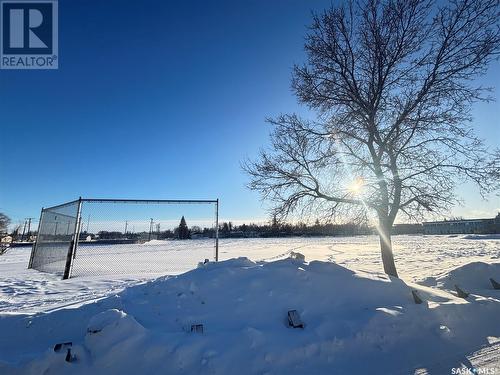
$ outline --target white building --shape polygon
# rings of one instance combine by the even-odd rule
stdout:
[[[487,219],[468,219],[450,220],[427,222],[423,222],[424,234],[431,234],[429,235],[438,234],[489,234],[500,233],[500,212],[495,218]]]
[[[12,236],[8,235],[7,236],[1,237],[0,240],[1,243],[11,243],[13,239]]]

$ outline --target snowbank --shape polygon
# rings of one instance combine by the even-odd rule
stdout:
[[[490,278],[500,283],[500,263],[471,262],[471,263],[454,269],[437,277],[430,277],[424,280],[421,284],[447,290],[455,290],[455,285],[469,292],[484,296],[492,296],[500,299],[500,291],[494,291]]]
[[[144,246],[155,246],[167,244],[172,240],[150,240],[139,244],[139,245]]]
[[[483,234],[485,235],[477,234],[472,234],[474,235],[469,235],[463,236],[463,239],[476,240],[500,240],[500,234]]]
[[[500,290],[496,298],[464,300],[446,292],[420,286],[422,296],[431,302],[418,305],[414,303],[411,293],[413,286],[381,274],[355,272],[333,263],[316,261],[306,263],[302,256],[295,253],[292,258],[267,263],[253,262],[244,257],[217,263],[210,262],[179,276],[161,278],[148,283],[127,288],[122,293],[72,310],[67,309],[34,316],[19,315],[13,316],[0,315],[0,373],[5,374],[168,374],[342,374],[347,373],[406,374],[417,368],[431,368],[437,364],[448,370],[463,363],[466,354],[481,347],[500,335],[500,325],[496,324],[500,311]],[[66,363],[64,353],[57,353],[52,350],[54,343],[73,341],[72,352],[78,360]],[[306,327],[294,329],[287,326],[287,311],[296,309]],[[203,333],[192,332],[192,325],[203,324]],[[458,271],[448,276],[465,281]]]

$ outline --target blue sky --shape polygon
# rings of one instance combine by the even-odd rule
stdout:
[[[303,41],[311,10],[321,10],[329,5],[331,1],[280,0],[272,1],[124,1],[70,0],[59,3],[59,69],[52,71],[0,71],[0,99],[2,154],[0,161],[0,209],[16,221],[29,216],[38,217],[40,208],[79,197],[160,198],[221,198],[221,217],[237,221],[261,220],[266,216],[257,194],[245,189],[247,178],[241,171],[240,160],[256,155],[258,148],[267,145],[269,129],[264,118],[284,112],[303,112],[290,92],[290,77],[292,64],[304,60]],[[474,109],[476,130],[492,147],[500,144],[499,104],[481,104]],[[465,207],[454,209],[453,215],[493,216],[500,207],[499,197],[483,203],[472,186],[464,186],[457,191],[465,200]],[[499,87],[500,69],[497,62],[483,82]]]

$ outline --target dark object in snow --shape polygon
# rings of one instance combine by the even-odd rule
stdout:
[[[94,334],[101,332],[101,330],[99,329],[89,329],[91,328],[87,329],[87,333]]]
[[[72,355],[71,353],[71,349],[69,348],[68,347],[65,359],[66,362],[72,362],[76,361],[76,356]]]
[[[72,342],[66,342],[62,343],[58,343],[53,347],[54,352],[58,352],[63,348],[67,347],[71,347],[72,346]]]
[[[500,290],[500,283],[499,283],[492,278],[489,279],[492,285],[495,290]]]
[[[288,325],[294,328],[304,328],[304,325],[302,321],[301,320],[299,313],[295,310],[290,310],[287,315],[288,317]]]
[[[204,261],[204,265],[205,264],[209,263],[209,259],[205,259]]]
[[[457,294],[458,297],[466,299],[469,295],[470,294],[466,292],[459,288],[458,285],[455,285],[455,287]]]
[[[417,291],[418,290],[412,290],[412,295],[415,303],[418,304],[422,304],[423,302],[423,300],[419,295]]]
[[[203,324],[195,324],[191,325],[191,332],[199,333],[203,333],[204,331],[204,329]]]
[[[8,250],[9,246],[9,244],[1,243],[0,244],[0,255],[2,255]]]

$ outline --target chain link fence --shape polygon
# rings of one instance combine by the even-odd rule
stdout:
[[[75,201],[42,210],[38,230],[37,239],[31,254],[29,268],[33,268],[40,271],[59,274],[63,275],[67,259],[68,250],[72,243],[77,225],[79,202]]]
[[[29,268],[59,274],[66,277],[111,275],[115,274],[128,275],[175,274],[184,272],[195,267],[201,260],[218,260],[218,200],[122,200],[100,199],[81,199],[66,204],[42,210],[39,228],[39,235],[32,251]]]

